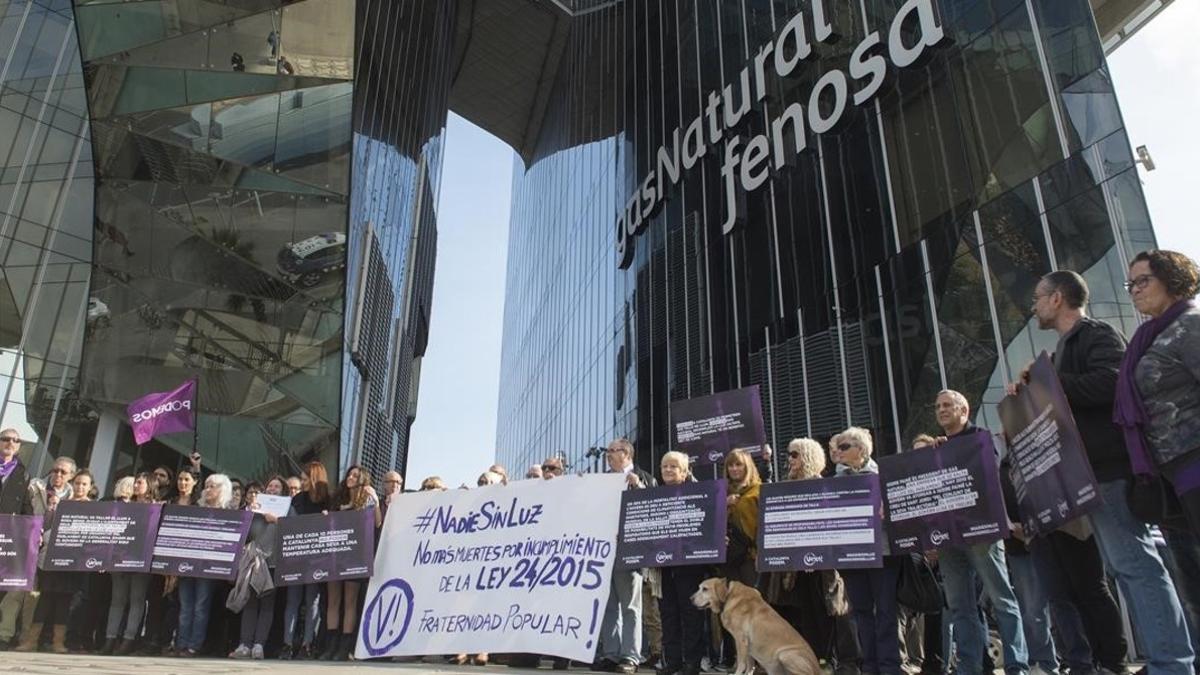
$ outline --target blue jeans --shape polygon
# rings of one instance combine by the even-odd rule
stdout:
[[[1023,554],[1008,554],[1007,559],[1013,589],[1019,600],[1024,633],[1028,647],[1029,665],[1039,665],[1048,672],[1056,671],[1059,665],[1051,632],[1051,621],[1049,597],[1035,560],[1031,553]]]
[[[630,661],[636,664],[641,662],[642,609],[641,605],[643,578],[639,570],[613,571],[611,578],[611,588],[601,630],[599,655],[615,663]]]
[[[1098,486],[1104,505],[1089,516],[1097,545],[1109,574],[1117,580],[1131,616],[1133,628],[1146,655],[1149,675],[1191,675],[1194,656],[1180,602],[1146,525],[1135,518],[1129,510],[1126,498],[1127,480],[1104,482]]]
[[[1167,543],[1167,555],[1163,557],[1163,561],[1169,572],[1182,606],[1192,642],[1193,652],[1200,653],[1200,541],[1188,530],[1174,530],[1163,528],[1162,533]]]
[[[203,646],[207,633],[215,581],[210,579],[190,578],[180,578],[178,586],[180,605],[179,623],[175,646],[177,650],[188,649],[198,652]]]
[[[979,544],[966,548],[949,548],[940,550],[939,558],[949,612],[953,619],[955,643],[958,655],[958,672],[967,675],[980,675],[985,644],[979,632],[979,608],[975,582],[977,576],[982,583],[984,591],[991,600],[1003,647],[1005,671],[1009,673],[1028,672],[1027,650],[1018,602],[1008,578],[1003,542],[998,541],[990,544]]]
[[[861,671],[865,673],[878,673],[882,675],[899,675],[901,671],[898,622],[898,607],[896,595],[900,569],[899,565],[886,557],[884,567],[876,569],[853,569],[842,572],[848,598],[851,604],[862,656]]]
[[[320,615],[320,590],[323,584],[288,585],[283,638],[283,643],[288,646],[301,646],[308,647],[312,645]],[[297,634],[301,619],[303,623],[303,631],[302,636]]]

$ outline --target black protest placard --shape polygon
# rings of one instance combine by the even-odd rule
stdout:
[[[988,431],[978,430],[954,437],[938,446],[912,450],[878,460],[887,518],[887,530],[893,553],[921,551],[949,547],[960,547],[1000,540],[1008,534],[1007,519],[999,477],[999,469],[993,442]]]
[[[1048,533],[1100,506],[1098,489],[1083,443],[1067,400],[1049,357],[1044,351],[1030,368],[1028,383],[1014,396],[1007,397],[1000,403],[999,410],[1008,441],[1010,471],[1024,530],[1030,536]]]
[[[880,477],[870,473],[833,478],[789,481],[762,485],[760,496],[757,569],[763,571],[868,568],[883,566],[884,535],[881,516]]]
[[[162,509],[160,504],[131,503],[112,501],[101,502],[68,500],[59,503],[54,514],[43,566],[47,570],[70,571],[145,572],[150,570],[155,536]]]
[[[32,591],[35,587],[38,552],[42,531],[43,516],[0,515],[0,591]]]
[[[621,570],[724,562],[726,557],[727,487],[724,480],[686,483],[639,490],[628,490],[623,492],[615,569]]]
[[[161,574],[230,580],[234,578],[253,515],[251,511],[176,505],[167,505],[163,511],[153,554],[152,571]]]
[[[359,510],[350,510],[321,514],[289,517],[278,522],[279,543],[276,556],[275,584],[281,586],[371,577],[374,558],[374,509]]]
[[[721,463],[729,450],[745,448],[757,457],[765,440],[765,428],[758,385],[670,403],[674,449],[688,454],[693,462],[703,465]]]

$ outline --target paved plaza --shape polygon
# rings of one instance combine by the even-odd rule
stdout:
[[[290,674],[337,675],[357,672],[454,673],[481,675],[488,673],[511,675],[540,672],[544,674],[554,672],[547,668],[541,670],[519,669],[500,666],[476,667],[421,663],[368,662],[335,663],[306,661],[250,660],[236,661],[228,659],[184,659],[160,657],[105,657],[90,655],[65,655],[4,652],[0,656],[0,671],[41,675],[57,675],[86,672],[93,675],[228,675],[232,672],[249,674],[286,672]],[[572,669],[572,672],[587,673],[582,669]]]

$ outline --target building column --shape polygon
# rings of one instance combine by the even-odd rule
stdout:
[[[120,416],[109,411],[104,411],[98,420],[95,434],[89,457],[88,467],[92,472],[95,486],[103,495],[108,489],[110,476],[112,472],[115,458],[116,444],[123,422]]]

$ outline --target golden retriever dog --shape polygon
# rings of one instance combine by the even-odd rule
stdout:
[[[813,649],[794,628],[767,604],[758,590],[736,581],[730,582],[721,578],[711,578],[704,581],[691,597],[693,605],[699,608],[707,608],[718,614],[723,625],[735,639],[737,654],[735,675],[752,675],[756,661],[771,675],[821,675],[821,669]]]

